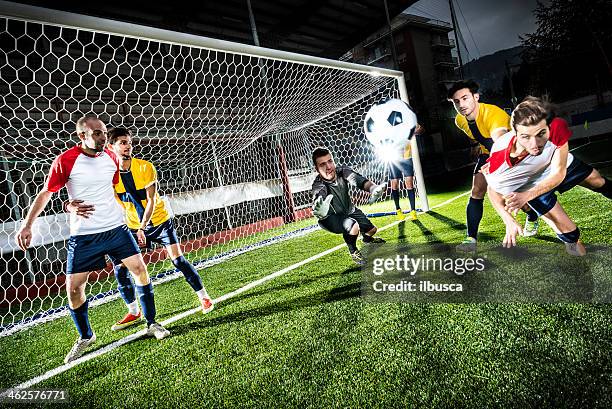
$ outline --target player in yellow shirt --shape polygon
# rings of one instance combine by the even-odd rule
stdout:
[[[490,150],[495,140],[502,135],[510,131],[510,116],[502,109],[494,105],[479,102],[478,84],[472,80],[462,80],[454,83],[448,91],[448,100],[452,102],[457,113],[455,123],[473,142],[473,147],[479,147],[480,151],[473,173],[473,180],[471,194],[466,210],[467,222],[467,238],[458,246],[458,250],[467,251],[474,251],[476,247],[478,228],[483,215],[483,207],[484,197],[487,190],[487,182],[480,170],[489,157]],[[528,215],[524,235],[531,236],[537,234],[537,213],[528,208]]]
[[[194,266],[183,256],[172,218],[157,190],[157,175],[154,165],[148,161],[132,157],[133,152],[131,133],[127,128],[113,128],[108,133],[109,146],[116,154],[120,163],[120,182],[114,187],[117,195],[126,210],[127,225],[131,230],[140,245],[149,248],[153,242],[164,246],[175,267],[182,272],[186,280],[196,293],[201,303],[203,312],[207,313],[215,307],[202,284],[200,276]],[[125,266],[120,265],[115,267],[115,274],[118,284],[119,291],[129,310],[126,316],[111,328],[118,331],[139,321],[141,316],[134,294],[132,282]]]
[[[391,191],[391,195],[395,204],[398,220],[404,220],[405,216],[400,205],[400,199],[399,182],[403,177],[404,187],[406,188],[411,210],[409,214],[412,221],[418,220],[415,205],[414,172],[411,150],[411,141],[409,140],[404,149],[402,155],[402,159],[397,162],[391,162],[389,165],[389,175]],[[418,135],[422,133],[423,129],[421,125],[417,125],[414,135]]]

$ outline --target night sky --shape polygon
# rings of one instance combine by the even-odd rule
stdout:
[[[455,0],[455,8],[459,25],[469,52],[469,60],[493,53],[496,51],[516,46],[520,44],[519,35],[535,32],[536,26],[533,12],[537,4],[537,0],[520,0],[502,1],[480,0]],[[448,0],[420,0],[408,9],[407,12],[441,20],[451,22]],[[471,31],[472,37],[466,26],[466,20]],[[468,59],[464,54],[464,61]]]

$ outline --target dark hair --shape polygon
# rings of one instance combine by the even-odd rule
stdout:
[[[549,103],[546,99],[531,96],[527,96],[514,110],[511,115],[511,127],[516,130],[516,125],[529,126],[535,125],[545,120],[548,125],[556,115],[553,105]]]
[[[479,84],[471,79],[466,80],[460,80],[453,83],[447,92],[447,99],[452,100],[453,95],[458,91],[465,88],[469,89],[472,94],[478,93],[479,88]]]
[[[321,157],[331,154],[329,150],[327,148],[323,147],[317,147],[313,150],[312,154],[312,158],[313,164],[316,168],[317,165],[316,160]]]
[[[119,137],[124,136],[132,136],[131,132],[129,129],[121,127],[114,127],[109,130],[107,134],[108,139],[108,143],[112,145],[116,142]]]

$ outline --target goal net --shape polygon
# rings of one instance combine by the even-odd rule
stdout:
[[[310,157],[313,146],[328,146],[338,164],[346,164],[376,182],[387,180],[386,164],[376,157],[362,132],[363,117],[372,104],[389,97],[406,98],[401,73],[270,50],[138,26],[58,12],[41,14],[40,9],[24,6],[16,13],[4,12],[0,20],[0,128],[3,134],[0,154],[0,336],[67,313],[64,288],[66,251],[69,225],[61,203],[67,198],[65,189],[57,193],[35,223],[33,245],[25,253],[16,246],[14,236],[37,192],[43,187],[53,157],[78,143],[74,121],[85,114],[97,114],[107,125],[128,127],[134,135],[134,156],[153,162],[158,170],[158,189],[172,209],[185,254],[200,268],[304,230],[316,223],[312,217],[310,188],[314,175]],[[116,297],[116,284],[110,266],[91,275],[88,296],[95,304]],[[163,258],[162,250],[155,250],[144,257],[151,263]],[[162,280],[178,276],[174,271],[160,273],[157,278]],[[364,204],[368,194],[355,192],[355,201]],[[422,187],[422,178],[417,165],[417,180]],[[420,195],[425,211],[427,207],[425,195]],[[413,154],[419,156],[414,141]]]

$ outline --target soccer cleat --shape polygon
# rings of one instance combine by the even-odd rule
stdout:
[[[90,339],[83,339],[81,338],[77,339],[70,351],[66,356],[63,363],[67,364],[77,359],[82,356],[86,348],[93,344],[96,340],[95,332]]]
[[[527,219],[523,230],[523,236],[525,237],[529,237],[534,236],[537,234],[539,225],[539,221],[537,220],[533,222],[532,222]]]
[[[416,221],[417,219],[417,214],[416,210],[412,210],[409,214],[410,216],[410,220],[412,221]]]
[[[160,340],[170,335],[170,332],[158,323],[154,322],[148,326],[147,331],[147,335],[150,335],[155,336],[156,339]]]
[[[366,264],[366,262],[359,250],[354,251],[356,252],[351,253],[351,257],[356,264],[360,266],[362,266]]]
[[[142,313],[140,312],[136,315],[129,313],[127,313],[124,317],[124,318],[117,322],[111,327],[112,331],[118,331],[127,328],[140,322],[142,317]]]
[[[208,298],[203,298],[201,301],[202,308],[202,312],[205,314],[213,310],[214,309],[214,305],[210,299]]]
[[[477,243],[476,239],[473,238],[468,236],[462,242],[462,243],[457,246],[456,245],[456,250],[462,252],[475,252],[477,247]]]
[[[397,214],[397,218],[400,222],[401,221],[405,220],[406,216],[405,215],[401,209],[397,209],[396,214]]]
[[[566,252],[571,255],[574,256],[585,256],[586,254],[586,250],[584,246],[581,241],[579,241],[575,243],[563,243],[565,244]]]

